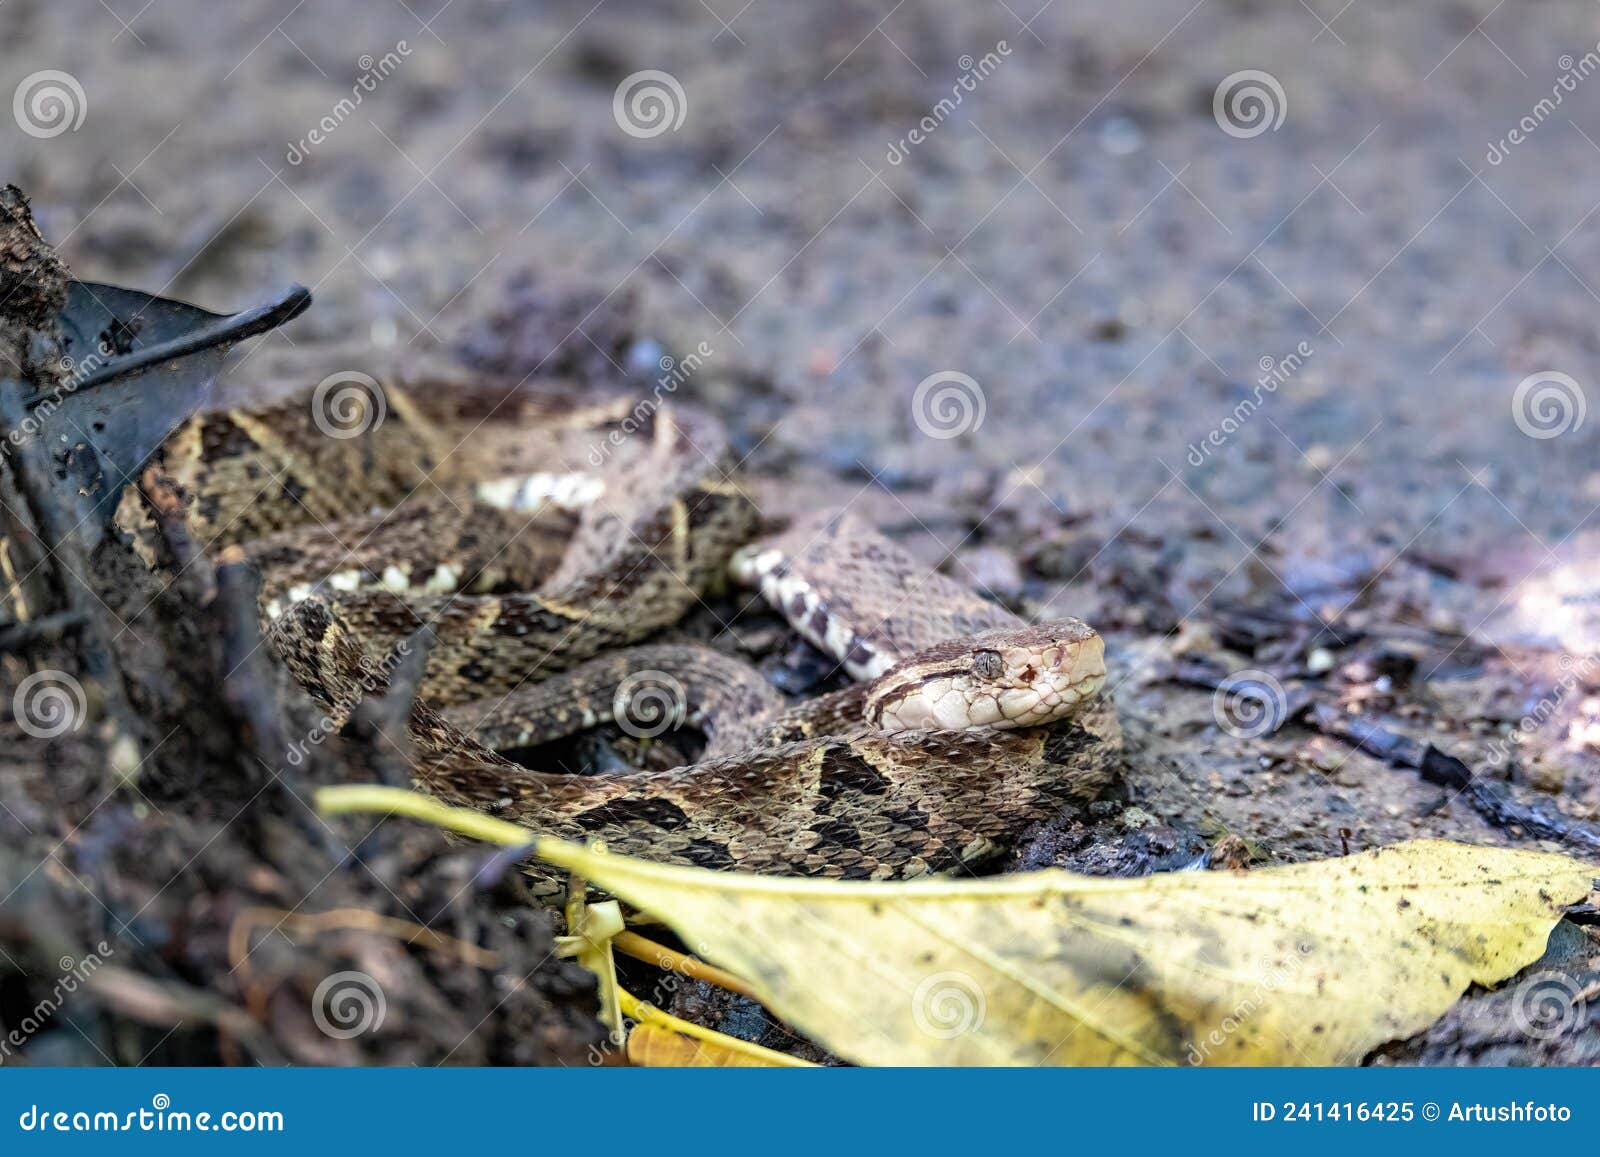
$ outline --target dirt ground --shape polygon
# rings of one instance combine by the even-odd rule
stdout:
[[[1187,864],[1230,835],[1252,863],[1295,861],[1425,836],[1582,852],[1600,817],[1600,594],[1592,577],[1600,478],[1594,396],[1600,210],[1600,50],[1591,5],[1218,0],[1124,3],[661,0],[199,4],[194,0],[9,0],[0,6],[0,93],[52,68],[76,80],[82,123],[52,136],[3,127],[7,168],[76,275],[235,310],[294,280],[314,288],[312,311],[239,355],[226,387],[235,393],[432,361],[645,393],[663,356],[709,351],[677,392],[730,424],[766,513],[848,506],[946,571],[1030,615],[1078,614],[1106,634],[1130,751],[1122,784],[1083,815],[1021,840],[1011,864],[1132,873]],[[1246,672],[1273,713],[1327,705],[1457,757],[1491,784],[1514,815],[1295,719],[1265,732],[1205,685]],[[1399,1061],[1595,1062],[1600,1024],[1553,1043],[1520,1039],[1486,996],[1392,1056]],[[1594,978],[1595,942],[1569,927],[1550,957]],[[621,100],[640,83],[664,93],[666,125]],[[541,1016],[583,988],[566,974],[542,980]],[[509,1029],[471,1059],[513,1060]],[[532,967],[547,947],[531,930],[514,948]],[[572,1025],[563,1060],[579,1063],[589,1040]],[[1267,103],[1228,106],[1242,85]]]

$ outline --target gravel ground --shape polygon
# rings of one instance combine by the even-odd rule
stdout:
[[[1260,859],[1297,859],[1424,834],[1529,844],[1449,791],[1300,727],[1243,738],[1221,725],[1211,696],[1168,679],[1175,659],[1198,657],[1368,712],[1505,780],[1514,794],[1580,821],[1600,818],[1593,515],[1600,500],[1594,394],[1599,223],[1588,177],[1600,171],[1600,53],[1591,4],[1135,1],[1108,8],[1047,2],[514,2],[202,5],[193,0],[9,0],[0,6],[0,92],[56,86],[70,103],[68,132],[25,103],[4,131],[11,171],[77,274],[234,309],[291,280],[315,287],[314,310],[239,359],[232,387],[438,358],[638,390],[663,353],[709,350],[682,392],[730,421],[770,511],[849,504],[949,571],[1027,610],[1080,613],[1109,634],[1133,750],[1117,816],[1036,840],[1029,861],[1135,871],[1232,832]],[[1481,1047],[1470,1035],[1442,1048],[1455,1060]]]

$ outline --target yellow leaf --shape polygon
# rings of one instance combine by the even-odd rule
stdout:
[[[619,989],[622,1007],[637,1022],[628,1037],[628,1056],[631,1063],[642,1066],[690,1065],[708,1067],[814,1067],[812,1063],[675,1017]],[[641,1030],[651,1030],[635,1048],[635,1039]],[[679,1038],[677,1044],[667,1040],[668,1036]]]
[[[638,1025],[629,1033],[627,1044],[627,1058],[632,1065],[644,1067],[775,1067],[779,1063],[748,1052],[739,1051],[711,1041],[692,1039],[663,1026],[646,1022]]]
[[[700,955],[742,976],[778,1016],[844,1058],[871,1064],[1353,1064],[1379,1043],[1411,1035],[1440,1016],[1471,983],[1495,984],[1538,958],[1562,910],[1588,896],[1597,869],[1561,856],[1420,840],[1341,859],[1242,873],[1190,872],[1127,880],[1092,879],[1054,870],[981,880],[862,883],[771,878],[662,865],[541,839],[536,853],[666,922]],[[330,788],[318,794],[323,810],[379,810],[415,816],[499,842],[527,842],[523,829],[394,789]]]

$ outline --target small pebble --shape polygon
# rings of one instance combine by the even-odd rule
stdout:
[[[1320,473],[1328,471],[1338,461],[1338,457],[1332,448],[1325,444],[1317,443],[1309,447],[1305,453],[1305,460],[1312,469]]]
[[[1304,746],[1299,755],[1301,761],[1312,768],[1325,773],[1333,773],[1339,771],[1348,760],[1343,749],[1336,749],[1333,745],[1321,740],[1316,740]]]
[[[665,356],[665,350],[660,342],[649,338],[641,338],[630,343],[625,354],[625,367],[629,374],[635,376],[652,378],[662,373],[661,360]]]
[[[1177,636],[1171,647],[1172,654],[1178,656],[1194,654],[1211,655],[1218,651],[1220,644],[1210,624],[1199,620],[1187,619],[1179,623]]]
[[[1553,795],[1563,793],[1566,781],[1566,771],[1558,762],[1539,761],[1525,768],[1524,775],[1529,786],[1538,791]]]
[[[1121,115],[1114,115],[1106,119],[1100,126],[1098,134],[1098,141],[1102,149],[1110,155],[1119,157],[1133,154],[1143,147],[1144,137],[1139,125],[1131,118]]]
[[[807,372],[813,377],[826,377],[831,375],[838,369],[838,357],[834,351],[825,347],[815,347],[808,356],[806,363]]]

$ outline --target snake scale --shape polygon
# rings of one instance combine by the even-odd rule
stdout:
[[[469,383],[367,382],[338,392],[195,416],[168,439],[157,462],[185,499],[190,534],[210,552],[235,546],[260,568],[266,636],[295,677],[341,724],[364,695],[382,691],[407,638],[426,625],[435,636],[410,723],[412,773],[420,789],[566,839],[601,839],[614,851],[700,867],[844,878],[901,878],[979,864],[1027,826],[1095,796],[1113,778],[1121,736],[1112,710],[1094,695],[1105,677],[1101,639],[1076,619],[1033,626],[914,561],[903,549],[847,516],[802,518],[776,537],[757,539],[757,509],[727,470],[731,458],[720,424],[686,404],[594,403],[553,391]],[[791,704],[744,661],[708,646],[646,642],[731,578],[750,585],[857,681],[844,690]],[[576,775],[530,770],[500,754],[612,721],[629,729],[689,724],[707,735],[705,756],[689,767]]]

